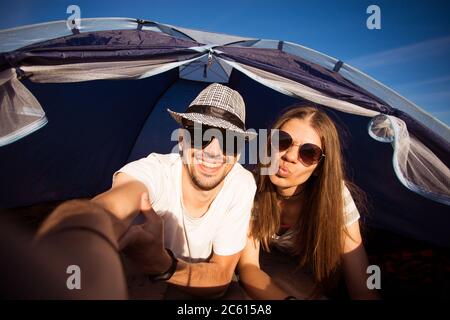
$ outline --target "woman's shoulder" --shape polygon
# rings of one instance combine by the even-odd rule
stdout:
[[[347,183],[344,181],[343,180],[342,195],[345,203],[346,202],[350,200],[353,200],[351,193],[348,187],[347,188]]]
[[[343,198],[344,210],[345,225],[348,226],[352,224],[357,221],[360,217],[360,215],[357,207],[350,191],[345,181],[343,181],[343,189],[342,194]],[[351,184],[349,184],[350,186],[351,188]]]

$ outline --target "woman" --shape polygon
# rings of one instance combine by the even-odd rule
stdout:
[[[240,280],[249,295],[255,299],[266,299],[311,298],[325,294],[335,287],[341,270],[342,270],[351,299],[364,299],[377,298],[377,292],[368,289],[366,284],[368,260],[362,242],[359,226],[359,214],[348,188],[350,184],[344,180],[343,164],[339,138],[335,125],[325,112],[313,107],[295,107],[285,112],[275,123],[272,129],[279,129],[279,148],[274,156],[279,161],[277,174],[261,175],[262,164],[256,170],[257,189],[250,235],[239,262],[239,270]],[[273,255],[293,257],[298,268],[289,269],[277,274],[280,279],[284,277],[284,281],[276,281],[260,267],[260,247],[264,249],[261,253],[272,252],[269,256]],[[313,286],[302,280],[296,286],[295,271],[300,268],[312,272]],[[293,260],[289,258],[286,263]]]

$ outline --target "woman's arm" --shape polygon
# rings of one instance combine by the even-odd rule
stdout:
[[[240,281],[243,286],[250,297],[257,300],[281,300],[286,298],[288,294],[278,287],[271,278],[270,276],[260,269],[259,258],[260,243],[252,238],[248,238],[246,246],[242,253],[238,264]]]
[[[379,299],[378,291],[369,289],[368,290],[367,283],[368,274],[366,272],[369,264],[362,240],[358,221],[357,221],[347,227],[348,235],[345,235],[344,246],[344,250],[342,259],[343,267],[343,271],[348,291],[351,299],[359,299],[363,300],[374,299]]]

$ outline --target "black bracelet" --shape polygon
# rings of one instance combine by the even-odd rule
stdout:
[[[166,248],[167,253],[168,253],[172,260],[172,261],[171,265],[167,271],[161,274],[155,274],[157,275],[150,274],[148,275],[148,279],[153,282],[156,282],[168,280],[172,277],[176,270],[178,261],[177,259],[171,250]]]

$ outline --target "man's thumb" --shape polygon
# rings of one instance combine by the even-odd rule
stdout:
[[[151,209],[151,205],[149,197],[147,192],[145,192],[141,194],[140,203],[140,208],[142,212],[146,212],[150,210]]]
[[[121,250],[123,249],[135,241],[136,241],[137,238],[139,234],[139,232],[142,232],[142,228],[139,226],[131,226],[130,229],[126,231],[119,240],[119,250]]]
[[[143,214],[146,218],[148,223],[149,222],[155,223],[155,222],[160,220],[156,213],[153,209],[147,192],[141,194],[141,214]]]

